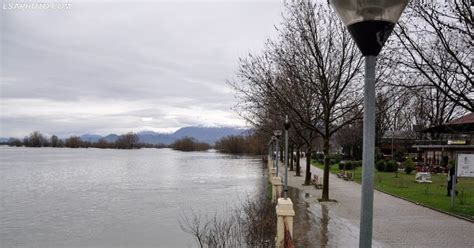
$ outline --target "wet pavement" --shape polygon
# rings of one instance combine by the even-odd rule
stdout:
[[[296,247],[358,247],[360,203],[361,188],[359,184],[342,180],[333,175],[330,176],[330,198],[336,200],[332,202],[319,203],[317,199],[321,197],[321,191],[312,186],[303,186],[304,177],[296,177],[293,172],[289,172],[289,197],[293,200],[296,214],[294,222],[294,239]],[[474,223],[444,214],[380,192],[375,190],[374,197],[374,214],[373,247],[474,247]],[[318,174],[322,179],[322,170],[312,166],[312,174]]]
[[[329,211],[331,203],[316,203],[310,204],[309,201],[319,197],[304,192],[296,188],[290,187],[289,190],[289,197],[293,200],[295,212],[296,213],[294,221],[294,241],[296,247],[358,247],[358,227],[354,225],[347,220],[339,217],[333,213]],[[376,242],[373,247],[383,247],[382,245]]]

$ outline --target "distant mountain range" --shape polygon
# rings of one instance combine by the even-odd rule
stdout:
[[[246,132],[246,129],[242,129],[230,127],[185,127],[180,129],[173,133],[160,133],[152,131],[143,131],[137,133],[140,143],[157,144],[163,144],[168,145],[172,143],[178,139],[185,137],[191,137],[201,142],[205,142],[210,144],[214,144],[217,141],[223,137],[231,135],[240,135]],[[106,136],[102,136],[93,134],[84,134],[79,137],[84,141],[96,142],[103,137],[107,142],[114,142],[118,139],[119,135],[115,134],[110,134]]]
[[[178,139],[185,137],[191,137],[201,142],[205,142],[210,144],[214,144],[217,141],[223,137],[231,135],[241,135],[247,132],[249,130],[240,128],[226,127],[193,127],[185,127],[180,129],[173,133],[160,133],[152,131],[142,131],[137,133],[139,138],[139,142],[143,143],[154,144],[163,144],[168,145],[172,143]],[[111,134],[104,136],[93,134],[84,134],[79,136],[83,141],[96,142],[100,139],[104,138],[108,142],[115,142],[119,138],[120,134]],[[0,137],[0,143],[5,143],[10,139],[8,138]]]

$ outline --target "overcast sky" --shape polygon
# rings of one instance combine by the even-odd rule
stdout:
[[[281,22],[282,5],[280,1],[140,1],[69,1],[69,10],[13,10],[4,5],[1,11],[1,102],[0,137],[23,136],[34,130],[62,136],[87,133],[102,134],[147,130],[162,131],[173,131],[178,128],[192,125],[215,126],[242,126],[246,124],[230,109],[236,102],[233,91],[224,83],[236,76],[238,58],[261,50],[267,38],[275,36],[274,26]],[[22,1],[7,0],[2,3],[18,3]]]

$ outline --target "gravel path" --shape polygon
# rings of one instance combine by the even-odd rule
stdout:
[[[373,247],[474,247],[474,223],[444,214],[380,192],[375,190],[374,197],[374,216]],[[289,186],[299,190],[294,190],[299,195],[299,199],[294,200],[297,209],[297,213],[305,217],[296,216],[295,221],[295,243],[305,247],[358,247],[361,188],[359,184],[342,180],[331,174],[330,179],[330,198],[338,202],[328,202],[320,204],[317,199],[321,197],[321,190],[317,190],[314,186],[303,186],[304,177],[296,177],[293,172],[289,172],[288,181]],[[312,166],[311,173],[319,175],[322,179],[322,170]],[[303,222],[299,228],[298,224],[307,216],[312,220]],[[303,200],[307,205],[301,205]],[[307,206],[302,211],[302,206]],[[304,167],[301,174],[304,175]],[[280,172],[284,173],[283,167]]]

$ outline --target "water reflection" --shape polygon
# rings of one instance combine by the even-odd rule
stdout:
[[[20,148],[0,147],[0,223],[0,247],[194,247],[193,239],[182,232],[177,222],[180,212],[192,208],[205,214],[214,214],[240,203],[241,199],[256,195],[260,184],[267,181],[262,176],[261,160],[257,158],[225,155],[213,152],[178,152],[167,149],[142,149],[138,150],[34,148]]]
[[[322,206],[321,204],[321,209],[320,228],[320,246],[322,247],[326,247],[328,243],[328,227],[330,218],[329,217],[328,207],[327,206],[323,204]]]
[[[315,202],[318,196],[313,196],[294,188],[289,189],[290,196],[294,203],[295,210],[294,233],[294,238],[296,246],[303,247],[358,247],[359,228],[353,223],[346,219],[341,218],[331,211],[340,203],[330,202],[319,203]],[[380,242],[374,241],[373,244],[374,247],[385,247]],[[308,201],[313,202],[312,204],[308,204]]]

